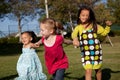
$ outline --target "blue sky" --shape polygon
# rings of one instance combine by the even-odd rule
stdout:
[[[5,18],[2,22],[0,19],[0,32],[1,30],[4,34],[8,34],[9,32],[12,33],[19,31],[18,30],[18,22],[14,20],[10,20],[7,18]],[[22,30],[24,31],[28,30],[32,30],[38,33],[39,33],[39,25],[38,18],[35,18],[34,20],[26,22],[23,27]]]
[[[0,21],[0,31],[6,31],[8,28],[8,26],[13,26],[11,25],[16,26],[18,25],[18,22],[13,20],[10,20],[6,18],[4,21]],[[35,19],[31,21],[29,21],[23,26],[31,25],[29,24],[36,25],[34,24],[38,25],[38,21],[39,20]]]
[[[102,0],[103,3],[106,3],[106,0]]]

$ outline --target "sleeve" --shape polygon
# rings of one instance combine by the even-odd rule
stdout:
[[[100,34],[102,36],[106,36],[110,31],[110,27],[108,26],[107,25],[104,29],[102,26],[98,25],[98,29],[97,34]]]
[[[71,37],[73,38],[71,39],[77,38],[79,32],[79,28],[80,27],[76,26],[72,33]]]

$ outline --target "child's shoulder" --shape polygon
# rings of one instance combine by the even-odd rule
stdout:
[[[57,38],[63,38],[63,36],[61,35],[56,35]]]
[[[82,27],[84,25],[81,24],[79,24],[74,27]]]
[[[57,39],[58,40],[62,40],[63,38],[63,36],[61,35],[56,35]]]
[[[84,28],[82,24],[78,24],[80,25],[76,25],[75,28],[75,29],[79,29],[77,30],[81,29],[80,30]]]

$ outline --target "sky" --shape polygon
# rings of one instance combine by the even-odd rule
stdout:
[[[14,33],[18,31],[18,22],[14,20],[10,20],[7,18],[5,18],[2,22],[0,19],[0,32],[2,32],[4,34],[8,35],[10,33]],[[22,31],[32,30],[37,33],[39,33],[39,29],[40,31],[39,26],[38,18],[35,18],[34,20],[26,22],[23,26]]]

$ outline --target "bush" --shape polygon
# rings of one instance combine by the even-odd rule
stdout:
[[[19,42],[19,38],[17,37],[18,38],[14,37],[9,37],[11,38],[4,37],[6,38],[0,38],[0,43],[3,43],[1,44],[6,43],[18,43]]]
[[[18,43],[19,41],[19,37],[12,37],[8,38],[8,43]]]
[[[8,37],[10,38],[4,37],[6,38],[0,38],[0,44],[4,44],[11,43],[19,43],[19,37]],[[42,37],[37,37],[37,42],[40,38]]]
[[[109,36],[113,37],[116,36],[120,36],[120,30],[111,30],[109,34]]]
[[[7,43],[8,38],[0,38],[0,43]]]

